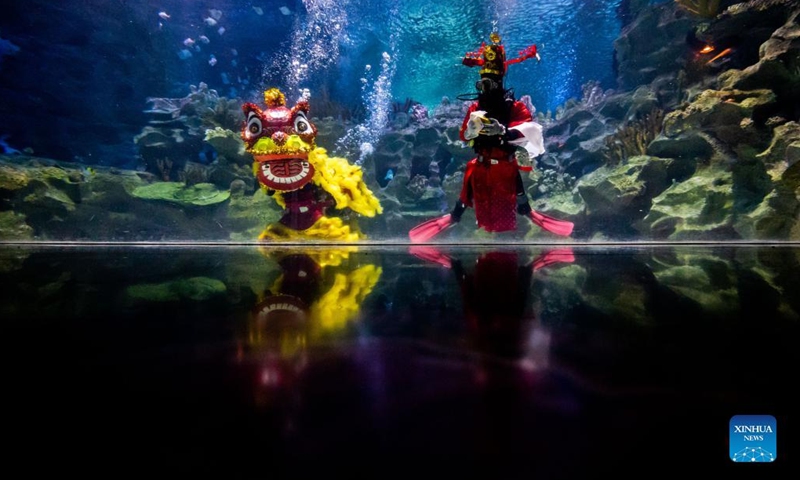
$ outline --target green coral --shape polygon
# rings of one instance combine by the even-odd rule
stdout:
[[[21,189],[27,186],[29,179],[27,175],[20,169],[11,165],[0,165],[0,190],[6,190],[13,191]]]
[[[175,281],[156,284],[146,284],[134,285],[127,288],[126,292],[129,298],[137,300],[144,300],[152,302],[167,302],[184,300],[199,301],[207,300],[221,294],[225,293],[227,289],[224,283],[216,279],[205,277],[194,277]]]
[[[213,129],[207,129],[205,133],[204,141],[210,144],[216,150],[218,154],[226,159],[230,162],[242,165],[249,165],[252,161],[252,156],[246,153],[244,143],[241,138],[240,133],[227,129],[217,127]]]
[[[728,7],[725,13],[733,15],[745,13],[749,11],[754,11],[758,12],[763,11],[775,6],[797,6],[797,0],[749,0],[751,1],[737,3]]]
[[[170,202],[185,207],[190,207],[207,206],[221,203],[227,200],[230,196],[230,192],[218,190],[213,184],[207,183],[201,183],[189,186],[181,182],[158,182],[152,184],[138,187],[131,192],[134,197],[146,200],[153,200]]]
[[[604,141],[604,146],[601,152],[607,164],[615,165],[633,156],[646,155],[649,144],[661,133],[664,117],[664,111],[656,107],[643,117],[628,123],[621,127],[613,134],[606,137]]]
[[[719,12],[720,0],[675,0],[683,9],[695,15],[705,18],[713,18],[717,16]]]
[[[231,228],[230,241],[248,241],[258,237],[265,226],[278,221],[282,215],[282,210],[262,189],[258,189],[253,195],[238,193],[233,194],[227,210],[227,221]]]
[[[27,241],[33,239],[33,229],[27,224],[25,215],[11,211],[0,212],[0,240],[23,240]]]
[[[675,184],[653,199],[651,208],[644,221],[649,227],[652,234],[659,238],[667,238],[671,240],[689,240],[719,238],[723,236],[729,238],[734,234],[732,226],[734,197],[733,192],[733,181],[731,173],[717,168],[709,168],[698,172],[686,181]]]

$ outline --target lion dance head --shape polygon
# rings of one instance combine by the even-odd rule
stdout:
[[[316,146],[317,127],[309,120],[309,104],[306,96],[302,97],[292,108],[287,107],[285,95],[278,88],[270,88],[264,92],[265,109],[248,102],[242,106],[245,118],[241,134],[247,152],[254,156],[253,171],[261,186],[284,210],[284,215],[276,224],[270,225],[260,235],[259,239],[302,239],[355,240],[365,237],[351,220],[348,225],[339,217],[327,216],[327,210],[331,207],[340,210],[349,209],[362,216],[372,217],[383,212],[380,203],[364,181],[361,168],[342,158],[328,156],[325,149]]]
[[[242,138],[245,143],[246,151],[252,154],[259,165],[256,175],[260,183],[268,188],[282,192],[298,190],[311,181],[315,172],[314,166],[308,162],[308,155],[316,148],[315,141],[318,129],[308,120],[309,104],[303,99],[290,109],[286,105],[285,97],[276,87],[263,92],[266,108],[262,110],[254,104],[248,102],[242,107],[245,115],[245,126],[242,131]]]

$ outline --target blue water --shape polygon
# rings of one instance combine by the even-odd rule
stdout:
[[[243,96],[268,86],[278,86],[290,91],[309,87],[313,92],[325,89],[328,95],[355,106],[364,100],[362,85],[377,81],[384,52],[390,56],[392,72],[388,79],[393,99],[401,101],[410,98],[432,109],[441,99],[472,91],[477,72],[460,64],[464,54],[477,48],[496,29],[501,35],[510,57],[531,44],[536,44],[542,57],[541,63],[531,60],[510,67],[506,83],[520,95],[529,94],[538,110],[553,110],[571,97],[580,97],[580,87],[589,80],[597,80],[606,88],[614,88],[613,42],[622,27],[616,11],[620,1],[585,0],[511,1],[461,0],[411,0],[400,2],[385,0],[305,0],[293,2],[273,1],[235,2],[160,2],[160,7],[172,17],[161,22],[161,32],[174,46],[174,55],[165,60],[176,65],[175,84],[205,82],[228,97]],[[197,43],[202,52],[189,49],[193,56],[182,60],[179,55],[185,39],[205,34],[211,40],[208,44]],[[210,26],[202,21],[211,7],[223,12],[216,25]],[[207,63],[213,53],[218,62],[212,66]],[[222,36],[217,32],[220,27],[226,28]]]
[[[64,160],[135,167],[137,153],[130,141],[149,120],[144,113],[149,97],[183,98],[202,81],[225,98],[257,102],[263,90],[276,85],[294,99],[306,88],[314,99],[334,102],[367,121],[377,135],[392,103],[412,100],[432,109],[444,98],[472,92],[479,72],[460,64],[465,53],[476,50],[494,29],[500,33],[510,58],[524,48],[536,43],[543,60],[530,60],[510,67],[505,83],[520,97],[528,94],[538,112],[553,111],[571,98],[581,98],[581,85],[598,80],[604,89],[615,89],[614,45],[623,24],[617,11],[623,0],[515,0],[404,0],[162,0],[147,2],[109,2],[102,0],[55,2],[33,0],[8,5],[0,19],[0,93],[6,102],[0,109],[0,133],[14,150],[32,146],[37,155]],[[31,110],[47,117],[51,129],[37,130],[29,118]]]

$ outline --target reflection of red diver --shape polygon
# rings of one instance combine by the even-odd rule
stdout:
[[[476,340],[487,353],[514,360],[520,360],[530,353],[526,343],[529,339],[526,330],[534,319],[532,313],[528,312],[528,295],[533,273],[540,269],[559,263],[572,263],[574,259],[573,251],[565,248],[548,251],[540,255],[528,264],[518,264],[518,251],[490,251],[478,256],[473,268],[467,268],[459,260],[449,256],[431,245],[416,245],[409,248],[410,253],[420,258],[452,269],[457,277],[462,296],[465,318]],[[527,358],[537,363],[536,359]]]
[[[533,121],[531,113],[524,103],[515,100],[512,92],[504,88],[503,79],[508,65],[532,58],[539,58],[534,45],[522,51],[519,57],[506,61],[504,48],[500,43],[500,37],[493,32],[490,45],[483,44],[478,51],[467,53],[462,63],[468,66],[480,66],[481,79],[476,84],[479,93],[477,99],[470,107],[460,129],[461,140],[470,143],[477,155],[467,165],[461,193],[454,209],[450,214],[423,223],[411,230],[409,235],[412,242],[419,243],[428,240],[458,222],[467,207],[474,207],[478,227],[490,232],[502,232],[517,229],[516,214],[525,215],[542,228],[558,235],[568,236],[572,233],[573,223],[555,219],[535,211],[530,207],[519,170],[531,170],[531,166],[519,166],[515,154],[519,148],[524,148],[530,159],[544,153],[541,126]]]

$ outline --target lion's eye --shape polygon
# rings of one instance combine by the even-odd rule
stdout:
[[[310,133],[312,130],[311,126],[305,115],[301,112],[295,117],[294,124],[295,131],[301,134]]]
[[[251,136],[256,136],[261,134],[263,130],[261,119],[259,118],[257,114],[251,112],[247,122],[247,130]]]

